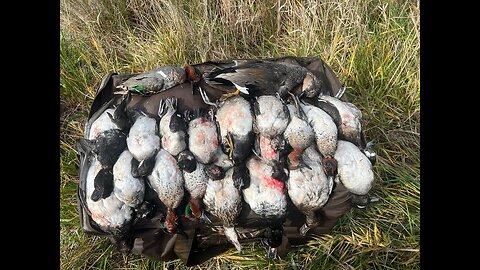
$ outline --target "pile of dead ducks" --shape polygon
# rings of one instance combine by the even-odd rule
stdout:
[[[340,182],[352,193],[352,201],[359,207],[365,207],[369,200],[368,193],[372,187],[374,176],[372,168],[376,159],[373,142],[367,143],[362,130],[362,113],[354,104],[340,100],[346,89],[343,87],[334,97],[322,91],[322,82],[307,69],[301,66],[258,60],[239,62],[229,68],[216,68],[203,74],[193,66],[177,67],[170,66],[162,67],[134,76],[119,85],[117,94],[122,95],[120,102],[103,112],[91,125],[78,145],[87,153],[90,164],[86,180],[86,204],[92,220],[104,231],[116,238],[121,251],[128,252],[133,244],[126,240],[135,219],[147,217],[155,206],[145,199],[147,192],[156,196],[167,208],[162,225],[167,233],[173,234],[182,232],[178,225],[178,216],[180,212],[194,222],[211,223],[209,216],[221,220],[226,238],[238,251],[242,249],[235,227],[244,201],[258,215],[264,219],[268,237],[268,257],[275,257],[277,247],[281,244],[283,223],[289,207],[296,207],[307,219],[298,232],[305,236],[310,229],[318,226],[320,217],[314,213],[326,204],[335,184]],[[160,101],[158,114],[152,115],[129,106],[133,95],[151,96],[186,81],[190,81],[209,108],[178,112],[178,98],[170,97]],[[213,101],[200,85],[199,80],[224,93],[220,99]],[[177,209],[186,195],[188,204],[187,210]]]

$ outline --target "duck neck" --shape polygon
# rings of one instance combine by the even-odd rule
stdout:
[[[176,231],[176,215],[173,209],[172,208],[168,208],[167,210],[167,214],[166,218],[165,223],[166,228],[169,233],[174,234]]]

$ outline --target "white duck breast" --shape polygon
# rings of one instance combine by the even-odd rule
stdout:
[[[297,116],[297,110],[294,105],[288,104],[287,106],[290,113],[291,119],[290,123],[289,123],[284,132],[284,136],[290,145],[295,149],[305,149],[313,143],[315,139],[314,129],[308,124],[308,122],[302,119]]]
[[[337,127],[332,119],[326,112],[321,109],[311,105],[306,105],[300,104],[301,107],[305,113],[307,117],[308,121],[313,129],[317,146],[319,150],[322,155],[333,155],[336,149],[338,132]]]
[[[143,202],[145,191],[145,184],[143,179],[134,178],[131,172],[131,161],[133,157],[129,151],[125,150],[120,156],[117,161],[113,167],[114,185],[114,193],[117,198],[124,203],[129,206],[134,208]]]
[[[202,198],[204,195],[206,190],[208,177],[207,176],[204,170],[204,165],[200,163],[197,162],[197,166],[195,170],[193,172],[189,173],[185,171],[183,171],[183,175],[185,184],[185,189],[190,193],[191,197],[196,198]]]
[[[165,150],[166,150],[171,154],[175,156],[177,155],[186,148],[185,136],[185,132],[181,131],[180,132],[170,133],[169,133],[162,135],[162,140],[161,138],[162,146]]]
[[[217,132],[215,123],[203,117],[194,119],[189,122],[188,130],[189,138],[188,145],[189,149],[195,157],[198,162],[205,164],[211,163],[214,157],[215,157],[216,153],[219,148],[219,144]]]
[[[243,98],[239,96],[235,96],[227,99],[222,106],[218,109],[216,117],[220,127],[220,131],[222,139],[226,137],[228,132],[235,134],[239,136],[246,136],[252,131],[253,119],[253,115],[252,115],[249,102]]]
[[[371,164],[368,158],[361,152],[359,148],[352,143],[347,141],[339,140],[338,143],[337,150],[334,156],[338,163],[338,175],[339,179],[346,188],[348,190],[352,193],[358,195],[366,195],[370,190],[373,184],[374,179],[374,175]]]
[[[164,149],[174,156],[176,156],[181,152],[186,149],[187,144],[186,141],[186,132],[183,130],[179,130],[174,132],[170,129],[172,117],[176,117],[176,109],[168,108],[166,113],[162,117],[159,124],[161,139],[162,148]]]
[[[318,99],[318,106],[323,109],[327,111],[332,117],[337,118],[336,120],[339,132],[339,137],[344,140],[347,140],[357,145],[360,145],[361,139],[361,125],[362,113],[354,104],[347,102],[342,101],[334,97],[329,96],[325,95],[320,95]]]
[[[101,166],[98,160],[94,159],[87,173],[86,182],[86,202],[92,218],[104,231],[108,231],[112,229],[119,229],[130,221],[132,217],[132,212],[131,208],[118,199],[113,193],[105,199],[101,199],[95,202],[91,200],[91,196],[94,190],[94,181],[96,174],[101,170]]]
[[[261,96],[256,99],[254,103],[255,121],[255,128],[257,132],[268,138],[272,138],[284,132],[289,122],[289,114],[281,100],[274,96]]]
[[[305,150],[302,155],[303,162],[311,168],[303,167],[294,170],[290,170],[290,174],[287,183],[288,194],[295,206],[307,216],[307,225],[312,225],[315,221],[314,212],[324,206],[328,200],[333,187],[333,181],[329,180],[325,174],[321,165],[322,158],[312,145]]]
[[[160,148],[160,137],[156,133],[157,125],[155,119],[147,116],[139,116],[130,129],[129,134],[127,138],[127,145],[128,149],[135,159],[139,161],[145,160],[151,158]]]
[[[184,195],[184,181],[182,173],[174,157],[165,150],[161,149],[156,156],[156,161],[152,173],[147,177],[154,191],[156,191],[161,201],[169,208],[176,209],[180,203]]]
[[[111,108],[106,110],[91,124],[90,131],[88,137],[89,141],[94,139],[101,133],[107,130],[114,129],[119,129],[116,124],[112,121],[108,114],[109,112],[112,116],[114,114],[114,110],[115,109]]]
[[[249,204],[252,210],[259,215],[266,218],[273,218],[285,215],[287,206],[284,183],[272,177],[273,171],[272,167],[253,157],[250,157],[247,162],[247,167],[250,173],[250,183],[249,187],[243,190],[243,195],[245,202]]]
[[[219,219],[220,219],[223,224],[225,234],[227,238],[240,252],[241,246],[238,240],[238,237],[234,229],[234,227],[236,220],[240,214],[242,209],[242,199],[240,191],[234,187],[233,174],[233,168],[227,171],[223,179],[214,181],[210,179],[208,181],[206,190],[203,201],[207,211]]]

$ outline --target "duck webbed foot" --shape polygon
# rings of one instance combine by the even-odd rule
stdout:
[[[199,88],[199,92],[201,96],[204,103],[208,105],[213,106],[216,108],[218,108],[218,104],[210,101],[210,100],[206,92],[201,87],[197,87]]]
[[[222,95],[222,99],[225,99],[230,97],[239,95],[241,91],[238,89],[235,90],[235,91],[227,93]]]

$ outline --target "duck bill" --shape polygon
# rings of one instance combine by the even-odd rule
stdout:
[[[224,231],[225,235],[229,241],[233,244],[238,251],[241,252],[242,248],[242,247],[238,239],[238,237],[234,227],[225,227],[224,225]]]
[[[334,179],[335,181],[335,177],[331,175],[330,175],[328,176],[327,177],[328,181],[331,182],[335,182]]]
[[[276,259],[277,257],[278,251],[277,253],[277,248],[268,247],[270,248],[268,248],[267,257],[270,259]]]

